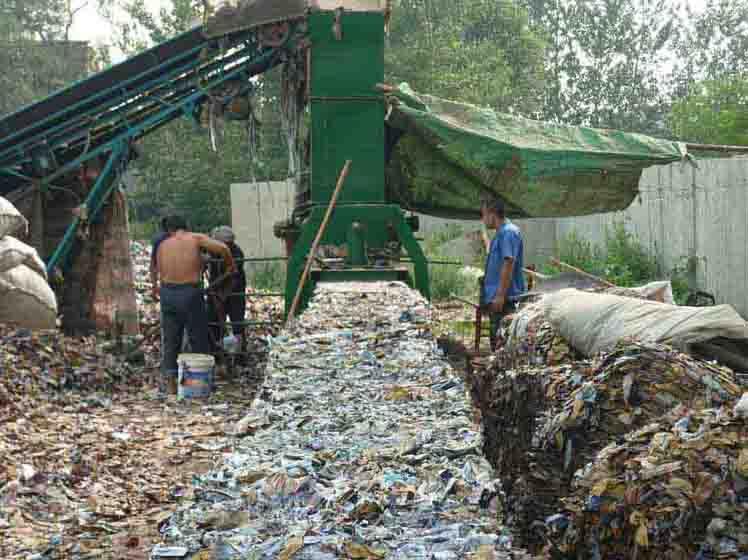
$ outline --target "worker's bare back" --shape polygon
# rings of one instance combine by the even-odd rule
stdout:
[[[224,258],[227,264],[231,263],[227,268],[232,270],[234,265],[230,250],[224,244],[213,240],[204,235],[183,231],[178,231],[162,242],[158,248],[157,257],[157,266],[161,284],[196,284],[200,282],[203,265],[201,254],[201,249],[205,249],[211,253]]]

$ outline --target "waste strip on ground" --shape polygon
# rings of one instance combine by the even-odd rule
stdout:
[[[667,558],[748,558],[748,474],[741,466],[748,455],[748,422],[732,411],[745,388],[731,369],[653,342],[624,341],[610,353],[586,359],[553,329],[543,312],[542,301],[525,306],[505,327],[506,346],[483,368],[470,374],[471,392],[483,424],[485,451],[505,489],[505,517],[518,545],[528,547],[531,552],[599,558],[654,558],[665,553]],[[655,453],[649,447],[658,432],[669,444]]]
[[[386,558],[530,558],[526,553],[512,550],[511,537],[501,528],[501,489],[482,453],[481,430],[473,423],[464,381],[454,374],[437,349],[431,331],[430,309],[419,294],[400,283],[320,284],[311,305],[291,327],[274,340],[266,382],[257,401],[235,427],[236,443],[213,471],[195,478],[194,499],[184,503],[162,527],[163,542],[152,551],[155,558],[171,555],[193,558],[369,559]]]

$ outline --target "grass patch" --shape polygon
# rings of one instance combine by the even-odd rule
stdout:
[[[560,243],[559,252],[560,260],[621,287],[635,287],[667,277],[671,281],[675,300],[680,305],[684,305],[689,295],[688,265],[680,265],[666,274],[662,274],[663,267],[654,256],[650,255],[634,236],[626,230],[623,222],[616,222],[606,230],[603,245],[596,245],[581,236],[575,231],[570,232]],[[541,273],[552,275],[562,272],[559,268],[549,265],[542,267]]]

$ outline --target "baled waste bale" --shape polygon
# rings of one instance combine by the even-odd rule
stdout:
[[[748,557],[748,420],[737,416],[730,408],[691,410],[681,405],[662,418],[626,435],[621,441],[609,443],[576,477],[573,494],[564,501],[565,510],[547,520],[551,545],[571,556],[583,552],[587,558],[625,559],[744,559]]]
[[[535,301],[522,306],[517,313],[504,319],[502,330],[505,342],[497,354],[498,368],[511,369],[525,365],[533,366],[554,365],[569,363],[584,358],[583,353],[578,352],[557,330],[557,326],[549,318],[546,297],[550,294],[562,291],[567,284],[579,285],[578,282],[583,282],[584,290],[566,290],[575,294],[584,293],[591,294],[593,298],[600,294],[605,294],[662,303],[672,303],[672,288],[670,282],[654,282],[638,288],[613,288],[603,285],[592,285],[587,277],[581,277],[573,273],[564,273],[556,277],[552,277],[540,284]]]
[[[50,329],[56,327],[57,305],[55,296],[47,281],[46,269],[35,249],[8,235],[0,239],[0,323],[12,324],[18,327],[38,329]]]
[[[0,238],[1,238],[7,235],[15,234],[20,230],[26,230],[28,227],[28,222],[12,203],[0,195]]]

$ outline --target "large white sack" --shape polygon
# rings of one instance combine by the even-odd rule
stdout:
[[[26,220],[10,201],[1,196],[0,197],[0,238],[10,234],[12,234],[22,229],[26,231],[28,224]]]
[[[0,272],[4,272],[23,264],[36,271],[46,279],[47,275],[45,265],[34,248],[10,236],[6,236],[0,239]]]
[[[655,301],[668,304],[675,305],[674,295],[673,294],[671,281],[655,281],[640,287],[628,288],[629,289],[650,301]]]
[[[44,277],[30,267],[22,264],[12,269],[0,273],[0,323],[5,323],[24,328],[37,329],[52,329],[56,327],[57,305],[55,295]]]
[[[730,305],[707,307],[683,307],[619,296],[584,292],[573,289],[567,289],[547,295],[542,301],[545,315],[555,330],[577,350],[588,356],[613,349],[620,340],[629,339],[666,343],[680,348],[721,337],[736,340],[748,340],[748,325]]]

